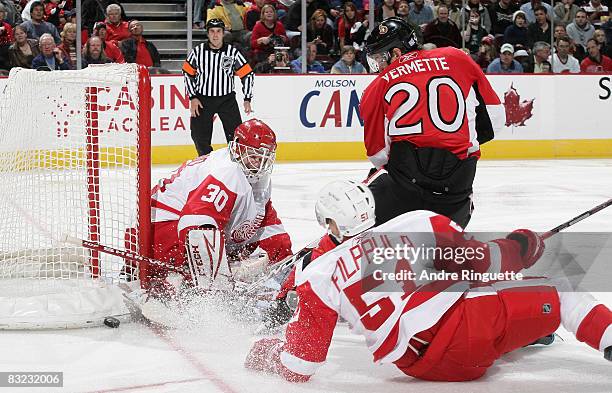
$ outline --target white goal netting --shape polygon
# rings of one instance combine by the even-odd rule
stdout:
[[[147,253],[148,213],[150,178],[150,144],[149,140],[150,88],[147,71],[134,64],[111,64],[74,71],[39,72],[20,69],[13,70],[0,97],[0,328],[68,327],[85,325],[99,321],[105,316],[126,312],[116,285],[124,278],[124,261],[120,258],[65,243],[61,240],[67,235],[113,247]]]

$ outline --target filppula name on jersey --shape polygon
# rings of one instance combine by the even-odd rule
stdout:
[[[523,273],[507,272],[492,273],[486,272],[482,273],[473,271],[465,270],[458,272],[434,271],[430,271],[424,270],[419,273],[408,270],[402,270],[394,272],[389,272],[378,269],[373,271],[372,275],[374,280],[379,281],[393,281],[397,282],[420,281],[444,281],[448,280],[455,281],[467,281],[486,282],[502,280],[514,280],[519,281],[523,279]]]
[[[450,70],[445,57],[432,57],[434,58],[414,59],[409,61],[394,68],[382,75],[382,78],[388,81],[391,79],[396,79],[403,75],[407,75],[420,72]]]

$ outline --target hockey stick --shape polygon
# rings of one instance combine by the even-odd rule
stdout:
[[[287,277],[295,264],[309,253],[312,249],[316,247],[320,240],[320,238],[318,238],[294,254],[285,258],[285,259],[275,265],[273,269],[264,276],[243,288],[239,288],[238,291],[241,295],[251,295],[258,291],[267,281],[276,277],[282,277],[282,281]]]
[[[142,262],[161,267],[167,268],[168,270],[180,273],[185,273],[184,269],[177,268],[158,260],[151,258],[132,252],[100,244],[99,243],[81,239],[68,235],[63,235],[61,239],[62,242],[72,244],[111,255],[137,262]]]
[[[589,210],[567,221],[548,231],[541,235],[542,239],[544,240],[549,238],[563,230],[585,219],[611,205],[612,205],[612,199],[610,199],[605,202],[601,204],[596,206]]]

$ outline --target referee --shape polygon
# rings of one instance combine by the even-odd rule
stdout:
[[[254,74],[250,66],[242,54],[230,44],[224,44],[223,40],[225,27],[224,22],[219,19],[211,19],[206,24],[208,36],[208,41],[197,46],[190,52],[182,67],[187,93],[190,99],[191,128],[191,135],[199,155],[206,155],[212,151],[213,115],[217,113],[222,122],[227,142],[233,139],[235,129],[242,121],[235,95],[234,75],[238,75],[242,82],[244,98],[244,109],[246,114],[252,113],[251,102],[254,79]]]

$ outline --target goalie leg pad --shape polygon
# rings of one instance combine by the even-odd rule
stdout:
[[[185,244],[188,263],[191,276],[194,286],[207,290],[229,290],[233,289],[233,285],[232,274],[225,251],[225,245],[223,232],[215,228],[207,228],[203,229],[193,229],[188,232]]]

